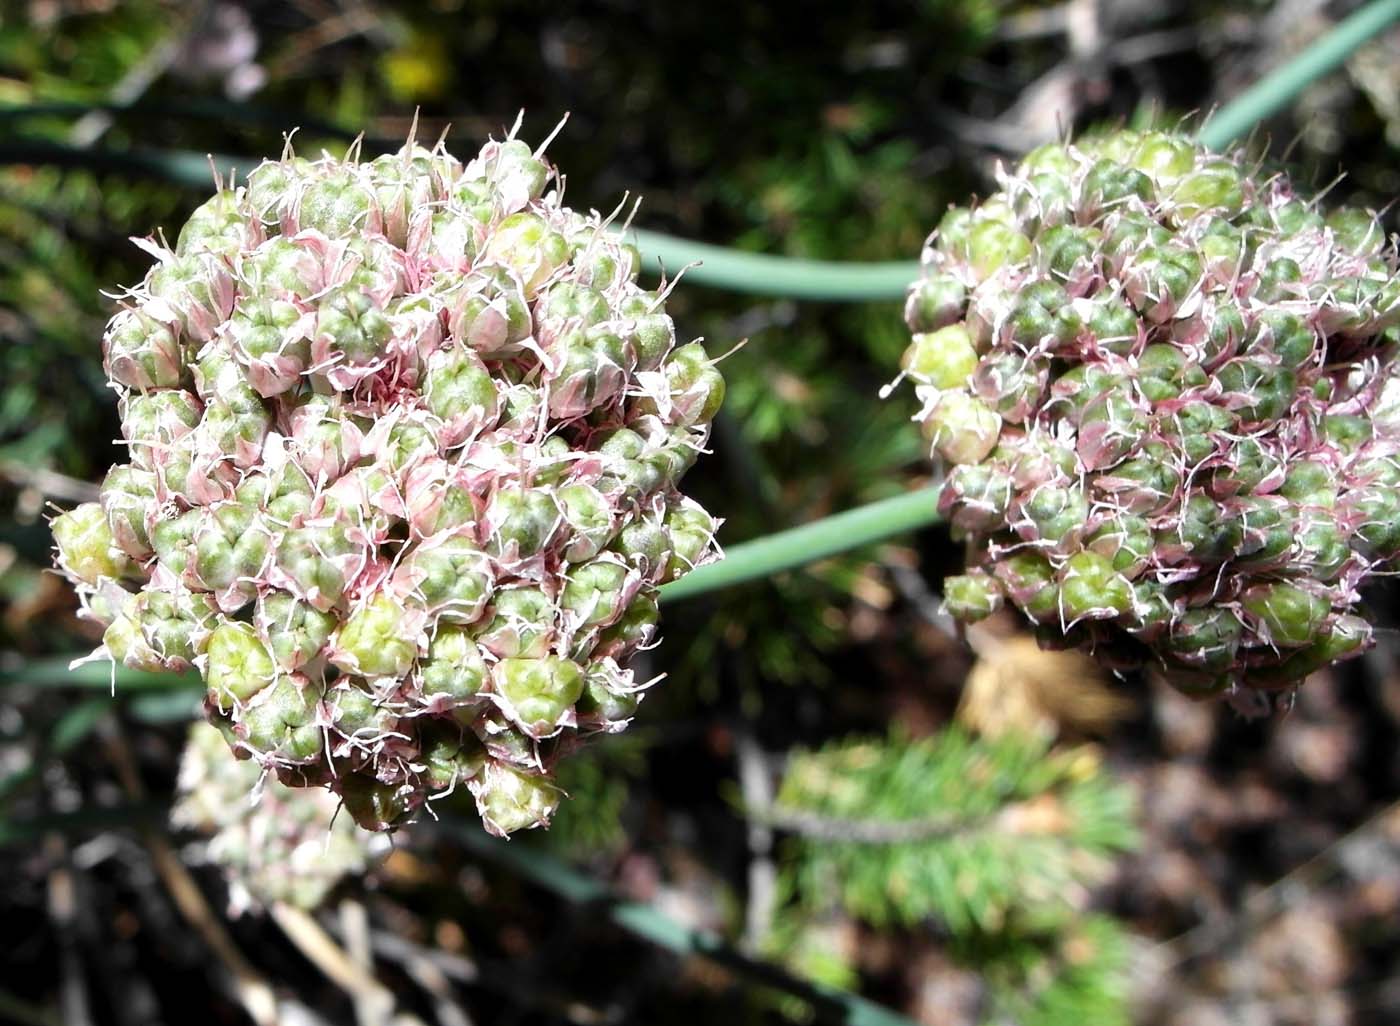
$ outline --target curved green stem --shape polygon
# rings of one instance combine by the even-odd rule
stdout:
[[[661,589],[662,601],[674,601],[788,570],[938,521],[938,488],[930,487],[872,503],[733,547],[721,561],[700,568]]]

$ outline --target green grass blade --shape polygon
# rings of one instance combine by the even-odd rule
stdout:
[[[84,663],[70,669],[70,663],[76,658],[83,658],[85,654],[57,656],[29,661],[12,668],[0,669],[0,685],[17,684],[44,687],[74,687],[110,689],[114,681],[118,690],[149,690],[192,689],[202,686],[196,673],[157,673],[134,670],[102,661]]]

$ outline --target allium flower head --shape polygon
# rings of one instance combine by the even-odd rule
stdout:
[[[413,144],[373,160],[285,157],[259,165],[240,187],[222,190],[192,214],[172,247],[144,240],[157,265],[125,298],[105,337],[106,368],[118,394],[129,461],[108,473],[99,503],[80,507],[54,521],[60,564],[106,629],[105,655],[140,669],[199,669],[208,685],[207,709],[237,752],[289,784],[331,787],[359,824],[384,829],[412,814],[427,798],[461,786],[473,792],[487,828],[499,833],[546,823],[560,797],[549,768],[581,736],[624,729],[642,692],[626,662],[654,633],[657,588],[713,557],[714,519],[677,489],[705,442],[725,384],[700,344],[679,345],[661,294],[638,286],[639,254],[615,238],[606,219],[565,208],[553,168],[520,140],[490,141],[470,163]]]
[[[1400,557],[1400,381],[1393,371],[1400,307],[1395,255],[1374,215],[1350,208],[1324,214],[1278,174],[1264,174],[1238,154],[1219,156],[1173,134],[1121,132],[1100,140],[1038,148],[1001,179],[1001,190],[974,209],[951,209],[925,247],[923,277],[910,288],[905,315],[913,336],[902,366],[923,404],[918,417],[946,474],[940,506],[969,549],[969,570],[948,582],[945,601],[956,616],[971,622],[1009,602],[1035,623],[1046,642],[1084,646],[1116,666],[1153,665],[1184,690],[1204,694],[1234,687],[1283,687],[1370,644],[1373,630],[1357,612],[1360,586]]]

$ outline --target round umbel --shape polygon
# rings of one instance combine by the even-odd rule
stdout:
[[[361,825],[384,829],[409,817],[426,799],[462,786],[473,793],[487,829],[500,834],[546,823],[560,798],[550,767],[578,738],[625,728],[643,692],[626,663],[656,628],[658,587],[712,558],[716,521],[677,487],[705,445],[725,384],[699,343],[678,345],[663,295],[638,286],[639,255],[600,217],[564,207],[551,165],[518,139],[487,143],[469,163],[413,144],[374,160],[284,157],[253,169],[244,186],[222,190],[192,214],[172,247],[144,240],[157,262],[142,284],[127,293],[105,336],[106,368],[119,399],[129,462],[110,470],[99,503],[80,507],[54,520],[59,562],[105,630],[104,655],[144,670],[199,669],[208,685],[206,708],[236,751],[291,785],[329,786]]]
[[[1115,667],[1154,666],[1179,688],[1198,695],[1239,687],[1282,688],[1371,644],[1372,628],[1358,612],[1359,589],[1400,554],[1400,385],[1394,369],[1400,301],[1395,255],[1374,215],[1353,208],[1324,213],[1279,174],[1264,172],[1240,154],[1217,155],[1179,135],[1127,131],[1079,143],[1041,147],[1000,178],[1001,190],[973,209],[951,209],[925,247],[922,278],[910,288],[905,314],[913,337],[902,364],[922,403],[918,418],[945,473],[940,507],[967,545],[969,570],[946,583],[947,608],[968,623],[1008,603],[1032,621],[1047,644],[1082,646]]]

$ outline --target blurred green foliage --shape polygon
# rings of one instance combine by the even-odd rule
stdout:
[[[782,849],[778,887],[783,900],[769,943],[791,967],[835,983],[850,975],[852,953],[832,945],[831,917],[841,912],[880,930],[937,925],[949,935],[953,958],[984,977],[991,1022],[1051,1024],[1126,1022],[1126,943],[1116,919],[1086,914],[1093,886],[1110,874],[1114,857],[1137,846],[1134,803],[1128,788],[1113,781],[1091,747],[1052,750],[1045,740],[1009,734],[989,740],[952,728],[930,738],[874,737],[828,743],[819,749],[792,753],[777,798],[776,823],[793,831]]]

